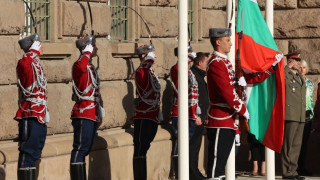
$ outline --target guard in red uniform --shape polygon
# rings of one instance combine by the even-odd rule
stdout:
[[[72,76],[73,94],[72,99],[75,103],[71,113],[72,125],[74,129],[73,151],[71,152],[70,169],[71,180],[86,180],[85,156],[89,154],[94,141],[97,129],[97,125],[102,119],[104,115],[104,111],[102,107],[102,101],[100,93],[100,80],[96,69],[92,62],[92,57],[96,56],[98,50],[94,36],[87,36],[76,41],[76,47],[80,50],[81,54],[78,60],[74,64],[72,70]]]
[[[172,160],[173,168],[175,172],[175,177],[178,178],[178,137],[178,82],[178,62],[170,69],[170,75],[172,83],[173,99],[173,104],[171,108],[171,111],[169,115],[172,121],[172,128],[173,134],[172,141],[173,139]],[[197,81],[193,73],[189,68],[188,73],[188,96],[189,118],[189,140],[191,139],[195,131],[196,127],[202,124],[201,119],[199,116],[201,113],[200,107],[198,105],[198,100],[199,96],[198,91],[198,85]],[[196,53],[192,52],[192,48],[189,44],[188,49],[188,65],[196,58]],[[177,56],[178,48],[175,48],[175,55]]]
[[[235,89],[235,84],[242,86],[247,86],[246,79],[249,84],[261,82],[268,77],[270,74],[275,72],[274,67],[271,67],[265,72],[259,73],[251,73],[247,71],[244,72],[244,77],[240,77],[238,82],[235,82],[235,73],[231,62],[227,59],[227,55],[230,51],[232,44],[230,40],[231,30],[226,28],[213,28],[209,30],[210,42],[215,50],[212,55],[208,63],[207,78],[210,106],[208,110],[207,118],[203,125],[207,128],[207,136],[209,141],[208,150],[208,155],[207,174],[208,178],[225,179],[225,166],[235,139],[235,131],[239,129],[235,122],[235,115],[238,114],[245,117],[245,119],[249,119],[249,113],[243,101],[239,97]],[[283,58],[279,57],[273,65],[274,66]]]
[[[154,63],[156,56],[154,52],[155,50],[154,46],[152,44],[148,45],[144,45],[137,48],[137,53],[141,62],[140,66],[137,69],[135,75],[136,91],[137,97],[135,100],[135,112],[133,117],[134,125],[134,155],[133,160],[134,180],[146,180],[147,176],[146,155],[151,143],[156,135],[158,127],[158,123],[162,118],[160,108],[160,92],[161,88],[159,80],[152,67]]]
[[[204,123],[204,125],[207,129],[207,136],[209,141],[208,150],[207,178],[213,178],[224,179],[225,171],[225,166],[235,138],[235,131],[238,128],[235,124],[235,117],[236,113],[249,119],[249,114],[244,104],[236,92],[234,84],[235,73],[231,62],[227,59],[227,55],[230,51],[232,44],[230,40],[231,30],[226,28],[213,28],[209,30],[210,41],[215,51],[213,53],[209,61],[207,75],[208,91],[210,103],[210,106],[208,110],[207,118]]]
[[[21,48],[25,53],[22,58],[18,61],[17,68],[17,73],[19,92],[19,108],[14,119],[19,122],[19,148],[18,171],[18,180],[35,180],[35,161],[39,159],[46,140],[47,128],[46,123],[49,123],[49,113],[47,105],[47,80],[43,70],[40,64],[40,60],[39,56],[43,54],[43,51],[38,34],[34,34],[18,41]]]

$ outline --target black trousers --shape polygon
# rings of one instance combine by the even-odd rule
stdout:
[[[154,138],[157,132],[158,128],[158,123],[157,123],[154,121],[147,119],[135,119],[134,122],[134,140],[133,138],[134,144],[134,157],[137,157],[146,156],[147,152],[150,147],[150,145]]]
[[[298,161],[298,170],[301,171],[305,171],[306,169],[306,157],[307,151],[308,141],[312,127],[312,121],[310,120],[305,122],[304,129],[303,133],[301,149]],[[305,119],[307,120],[307,118]]]
[[[252,161],[258,161],[260,160],[261,162],[265,161],[265,148],[263,144],[254,137],[256,136],[250,133],[248,133],[248,137],[247,139],[250,144],[250,148],[252,157]]]
[[[196,126],[195,129],[194,133],[190,141],[189,142],[189,170],[190,178],[191,180],[196,179],[198,179],[200,175],[199,172],[200,174],[198,167],[199,155],[200,147],[201,149],[202,138],[204,127],[202,126]]]
[[[222,175],[225,175],[225,166],[226,164],[234,142],[235,136],[235,130],[231,129],[217,128],[207,128],[207,135],[209,143],[208,148],[208,156],[207,173],[207,177],[210,178],[214,177],[218,177]]]

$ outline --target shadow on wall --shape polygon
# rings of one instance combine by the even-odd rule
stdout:
[[[41,158],[35,162],[36,170],[35,175],[36,179],[38,179],[40,170]]]
[[[125,81],[127,86],[127,90],[128,94],[123,97],[122,102],[123,107],[126,113],[126,117],[127,117],[125,125],[124,124],[123,128],[129,128],[132,123],[131,118],[133,116],[134,112],[134,88],[133,83],[129,80],[133,78],[134,72],[134,68],[133,63],[131,58],[125,58],[127,66],[128,71],[127,73],[127,77]]]
[[[166,74],[164,75],[164,79],[166,83],[164,88],[165,88],[162,95],[162,100],[161,98],[162,105],[163,121],[160,123],[162,128],[168,131],[171,135],[172,138],[174,135],[172,131],[172,128],[170,124],[171,118],[170,120],[169,114],[171,110],[171,107],[173,103],[172,94],[172,90],[171,81],[169,80],[169,76],[170,75]],[[171,159],[170,168],[169,177],[174,177],[175,172],[174,171],[174,164],[172,157]],[[174,147],[176,141],[172,140],[172,146],[170,147]],[[171,155],[173,150],[174,149],[171,149]]]
[[[164,118],[161,124],[167,124],[171,121],[169,117],[169,115],[173,101],[171,81],[169,79],[169,75],[165,74],[164,77],[164,79],[166,83],[165,90],[163,92],[161,102],[162,100],[162,108],[163,118]]]
[[[6,175],[5,171],[3,167],[0,167],[0,180],[5,180],[6,179]]]
[[[89,155],[88,177],[88,180],[96,180],[98,179],[111,180],[111,176],[110,159],[108,149],[108,145],[104,138],[100,137],[97,133],[92,149],[92,150]]]

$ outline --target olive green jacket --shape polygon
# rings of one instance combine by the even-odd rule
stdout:
[[[292,72],[288,66],[286,66],[285,69],[285,120],[292,121],[301,122],[305,122],[305,118],[306,96],[306,84],[302,76],[298,72],[298,76]]]

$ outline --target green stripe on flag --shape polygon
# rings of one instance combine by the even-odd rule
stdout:
[[[262,15],[259,7],[257,3],[250,0],[239,0],[239,7],[238,11],[240,12],[243,11],[243,33],[247,35],[252,37],[256,43],[257,43],[270,48],[274,50],[278,51],[278,48],[272,36],[266,23],[263,19],[264,19]],[[237,32],[241,32],[241,28],[239,25],[235,28]],[[238,12],[237,22],[241,22],[241,17]],[[261,36],[261,34],[263,34],[266,36]]]
[[[256,139],[260,141],[261,143],[264,140],[269,124],[271,118],[272,112],[276,98],[276,86],[274,85],[276,82],[276,76],[277,75],[273,74],[264,81],[264,82],[256,84],[254,84],[251,92],[250,95],[248,103],[248,110],[250,113],[249,128],[250,126],[250,133],[256,135]]]
[[[249,125],[251,133],[255,135],[257,139],[267,147],[279,152],[280,152],[283,140],[284,128],[284,100],[284,75],[283,62],[279,62],[279,67],[275,73],[271,75],[261,83],[255,84],[250,88],[247,88],[247,107],[250,114]],[[255,72],[265,72],[272,64],[275,60],[275,55],[279,53],[277,46],[262,15],[256,0],[239,0],[238,3],[239,7],[238,8],[236,31],[239,32],[243,31],[243,38],[241,41],[241,47],[240,52],[242,68]],[[238,48],[238,44],[236,44],[236,49]],[[256,82],[261,82],[261,80]]]

